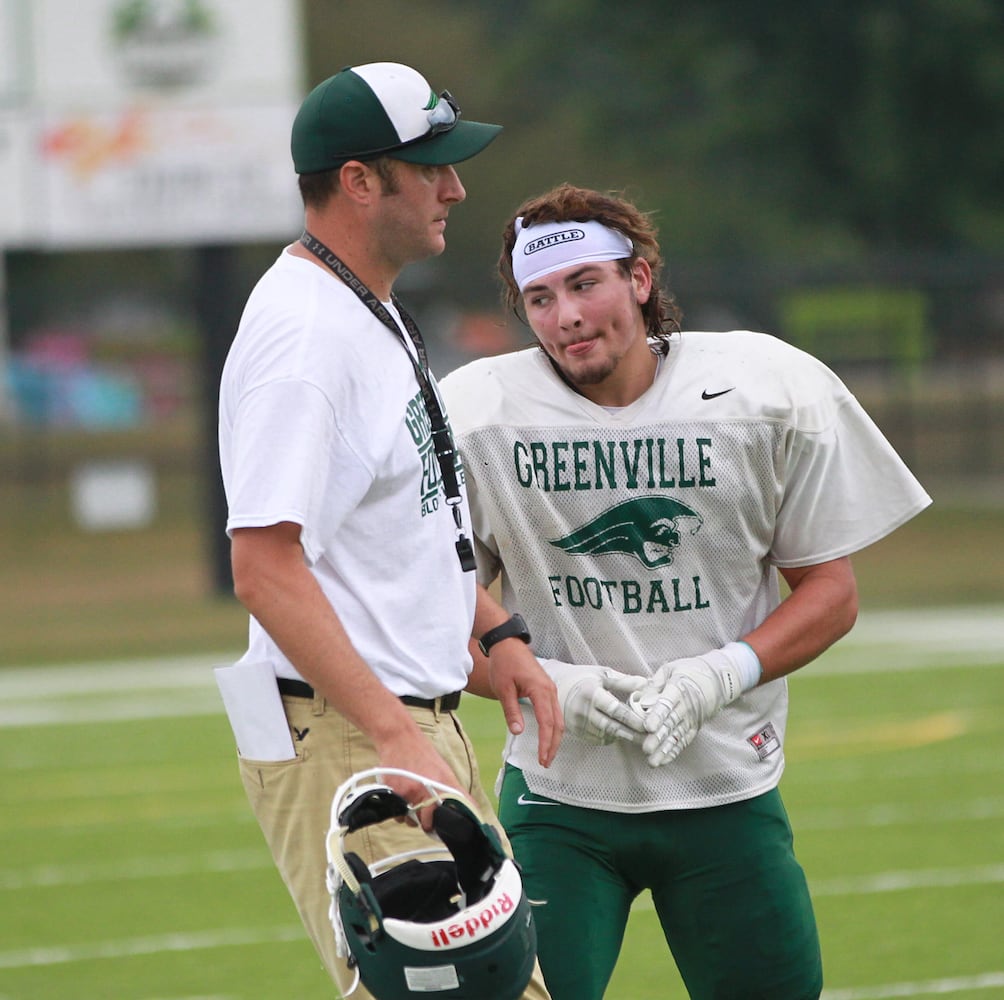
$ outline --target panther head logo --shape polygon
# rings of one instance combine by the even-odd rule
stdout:
[[[699,513],[684,503],[665,496],[647,496],[627,500],[606,510],[581,527],[561,538],[548,541],[572,555],[587,554],[624,553],[634,556],[650,570],[670,564],[673,559],[673,551],[681,542],[680,520],[691,521],[689,533],[695,535],[704,522]]]

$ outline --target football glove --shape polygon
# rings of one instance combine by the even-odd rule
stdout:
[[[591,743],[600,745],[609,744],[619,739],[640,743],[645,737],[646,731],[642,717],[630,708],[626,700],[631,693],[639,690],[648,683],[647,678],[625,674],[603,666],[571,664],[555,660],[541,660],[542,665],[556,683],[559,701],[568,731]]]
[[[661,665],[643,688],[630,694],[628,703],[642,718],[647,735],[642,742],[642,751],[651,766],[656,767],[674,761],[693,740],[704,723],[722,709],[758,683],[762,672],[756,653],[745,643],[735,642],[700,656],[674,660]]]

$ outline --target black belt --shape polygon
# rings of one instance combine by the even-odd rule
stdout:
[[[461,696],[461,691],[456,691],[434,699],[429,699],[412,696],[399,696],[399,700],[406,705],[434,710],[438,706],[440,711],[453,711],[458,708]],[[280,694],[300,698],[313,699],[315,695],[314,689],[307,683],[297,679],[278,677],[277,684]]]

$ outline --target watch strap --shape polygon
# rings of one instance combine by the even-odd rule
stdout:
[[[500,625],[487,631],[478,642],[479,648],[484,655],[488,655],[491,648],[500,641],[509,638],[518,638],[527,644],[531,643],[531,637],[523,617],[517,613]]]

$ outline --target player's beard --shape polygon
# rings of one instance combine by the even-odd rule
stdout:
[[[572,389],[577,391],[582,387],[594,386],[602,383],[612,375],[622,359],[620,356],[608,356],[598,362],[584,364],[574,369],[569,368],[563,365],[547,352],[543,345],[538,340],[538,345],[548,358],[552,366],[561,379]]]

